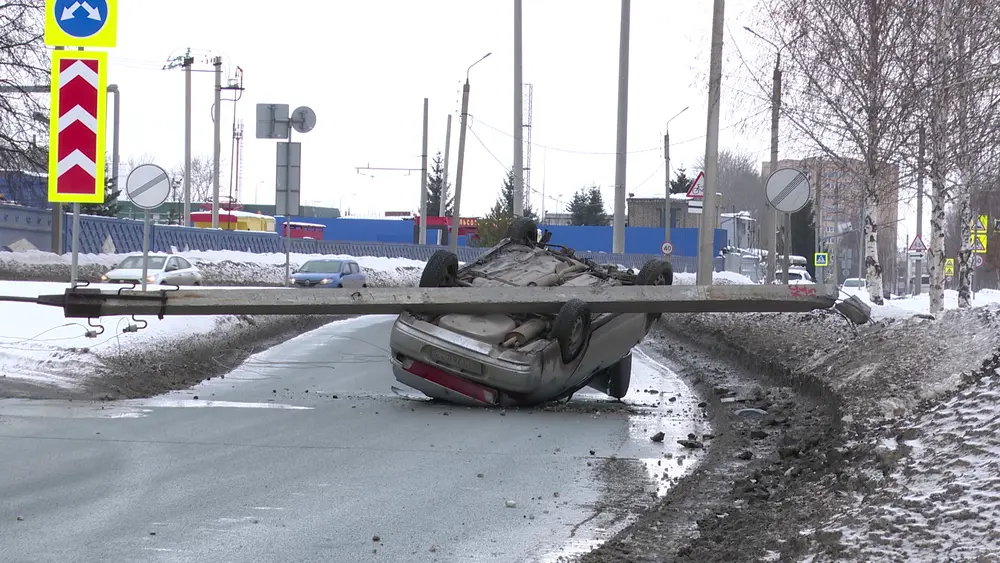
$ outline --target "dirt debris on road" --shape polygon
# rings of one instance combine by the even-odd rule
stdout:
[[[957,560],[1000,561],[1000,512],[995,501],[1000,463],[1000,375],[1000,317],[995,307],[947,312],[936,320],[918,318],[887,320],[855,330],[834,313],[780,314],[691,314],[667,316],[648,346],[659,346],[683,378],[697,389],[716,428],[702,464],[641,519],[580,560],[589,563],[620,561],[840,561]],[[716,388],[735,391],[735,400],[726,401]]]

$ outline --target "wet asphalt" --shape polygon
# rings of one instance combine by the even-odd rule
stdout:
[[[331,561],[547,561],[582,550],[627,521],[633,507],[620,496],[664,492],[663,472],[677,478],[695,464],[675,439],[708,431],[692,394],[671,372],[641,351],[635,354],[632,391],[623,406],[595,393],[581,392],[569,405],[508,411],[463,408],[426,401],[413,391],[396,392],[385,346],[393,317],[379,316],[334,323],[256,355],[237,371],[189,390],[144,400],[109,403],[0,400],[0,560],[13,562],[120,561],[180,562]],[[661,429],[668,435],[661,444],[648,438]],[[627,471],[606,471],[611,461]]]

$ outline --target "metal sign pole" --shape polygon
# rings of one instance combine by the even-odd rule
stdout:
[[[149,252],[150,222],[150,213],[148,209],[144,209],[143,250],[143,259],[142,274],[141,289],[144,293],[147,289],[148,265]]]
[[[284,227],[285,265],[285,275],[284,284],[287,288],[290,284],[290,248],[291,244],[290,235],[291,228],[290,223],[290,205],[292,156],[291,152],[292,142],[292,128],[289,127],[288,132],[286,150],[285,191],[284,197],[285,217]]]
[[[72,236],[71,277],[71,287],[75,288],[78,283],[79,244],[80,218],[80,203],[73,203]]]

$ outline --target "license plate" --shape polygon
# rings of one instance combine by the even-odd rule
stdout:
[[[430,355],[431,359],[436,362],[442,364],[470,373],[482,375],[482,365],[478,362],[469,359],[453,353],[438,349],[430,349]]]

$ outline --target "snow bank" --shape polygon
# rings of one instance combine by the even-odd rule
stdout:
[[[713,285],[757,285],[754,281],[747,277],[741,274],[727,271],[713,272]],[[696,274],[690,273],[674,273],[674,285],[695,285],[696,281]]]
[[[161,320],[154,317],[140,317],[138,323],[129,317],[103,317],[99,323],[103,328],[89,327],[86,321],[64,318],[62,309],[23,303],[0,302],[0,376],[3,387],[18,385],[55,387],[68,390],[78,390],[82,379],[80,373],[95,373],[110,356],[134,355],[146,349],[169,348],[178,342],[202,335],[223,333],[259,323],[250,317],[214,316],[168,317]],[[284,277],[284,255],[223,252],[195,252],[182,255],[196,263],[203,273],[206,285],[228,285],[267,291],[282,284]],[[365,269],[371,287],[400,287],[417,285],[424,264],[420,261],[357,256],[356,261]],[[35,252],[31,253],[4,253],[0,258],[0,273],[18,272],[24,276],[38,275],[37,267],[46,268],[42,273],[63,280],[69,277],[68,261],[57,255]],[[32,297],[43,294],[60,294],[69,286],[65,282],[25,281],[0,281],[0,295]],[[80,262],[94,267],[91,273],[94,279],[122,259],[123,255],[91,255]],[[314,257],[307,255],[291,255],[293,268]],[[131,325],[141,327],[137,332],[122,332]]]
[[[205,285],[258,285],[275,286],[284,284],[284,254],[274,253],[261,254],[230,251],[192,251],[177,253],[194,263],[202,272]],[[69,280],[71,256],[37,251],[24,252],[0,252],[0,279],[31,281],[48,281],[59,282]],[[289,258],[293,269],[312,259],[355,259],[368,275],[372,286],[416,286],[424,262],[403,258],[365,257],[354,257],[343,255],[313,255],[292,253]],[[83,254],[79,257],[80,279],[97,282],[101,275],[116,266],[129,254]]]

